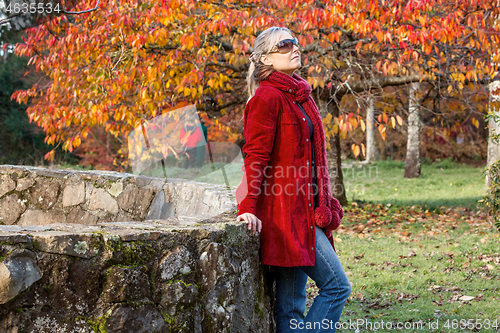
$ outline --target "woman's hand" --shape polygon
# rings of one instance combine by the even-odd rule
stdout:
[[[262,228],[262,224],[261,220],[257,218],[254,214],[250,213],[244,213],[238,216],[237,217],[237,221],[239,221],[244,220],[247,224],[248,230],[252,230],[252,232],[255,236],[256,232],[260,233]]]

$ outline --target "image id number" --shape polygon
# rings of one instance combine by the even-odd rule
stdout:
[[[467,329],[465,328],[472,329],[476,328],[479,329],[489,329],[491,328],[498,329],[499,327],[497,320],[491,321],[488,319],[459,319],[461,320],[456,319],[450,320],[448,319],[443,326],[444,328],[453,329]]]
[[[37,13],[40,14],[45,13],[49,14],[53,12],[59,13],[62,11],[59,7],[59,2],[54,5],[51,3],[39,3],[37,4],[33,3],[27,4],[29,3],[17,3],[17,2],[13,4],[9,2],[9,4],[6,9],[6,12],[10,13],[14,13],[16,14],[21,13],[25,14],[29,12],[33,14]]]

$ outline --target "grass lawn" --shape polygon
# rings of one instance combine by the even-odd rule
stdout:
[[[418,207],[411,208],[366,204],[362,206],[355,203],[346,207],[346,215],[341,226],[335,233],[337,253],[352,284],[353,290],[341,318],[345,328],[337,332],[349,332],[390,331],[377,325],[390,322],[394,325],[400,322],[407,327],[399,331],[410,332],[500,332],[500,267],[499,232],[487,221],[487,217],[465,208],[449,208],[439,213],[423,210]],[[308,310],[317,291],[313,281],[308,279]],[[480,330],[470,323],[470,328],[460,329],[461,320],[470,320],[484,325]],[[363,320],[373,324],[362,323],[356,328],[347,324]],[[499,329],[491,329],[496,323]]]
[[[411,179],[404,178],[404,161],[379,161],[368,166],[348,161],[342,167],[347,197],[349,201],[359,200],[368,202],[406,206],[419,205],[429,209],[434,209],[444,206],[459,206],[475,208],[476,202],[484,196],[486,189],[485,184],[484,167],[473,167],[465,165],[456,165],[448,159],[430,165],[422,164],[420,177]]]
[[[346,213],[341,226],[334,234],[338,255],[353,286],[352,292],[340,319],[343,325],[337,332],[385,332],[389,331],[422,332],[500,332],[500,247],[499,232],[488,221],[488,217],[476,211],[476,203],[485,194],[484,167],[457,166],[447,159],[430,165],[422,165],[420,178],[404,179],[404,162],[380,161],[369,166],[365,166],[347,161],[343,170],[346,192],[350,204],[344,208]],[[318,291],[313,281],[309,278],[307,287],[309,308]]]

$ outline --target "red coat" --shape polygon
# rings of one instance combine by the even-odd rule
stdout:
[[[237,216],[246,213],[252,213],[262,221],[261,242],[261,264],[289,267],[298,266],[315,266],[315,230],[313,194],[312,177],[311,159],[312,155],[308,124],[298,106],[292,93],[274,86],[271,82],[264,80],[260,84],[255,94],[246,105],[244,116],[244,135],[246,142],[242,150],[246,154],[243,169],[244,173],[242,182],[236,190],[237,208]],[[333,248],[332,232],[326,232],[327,236]]]

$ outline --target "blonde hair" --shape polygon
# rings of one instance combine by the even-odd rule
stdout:
[[[258,35],[254,43],[253,53],[250,57],[251,60],[246,80],[247,82],[247,91],[249,96],[247,103],[254,95],[262,80],[265,80],[271,73],[275,71],[274,67],[271,65],[266,65],[260,61],[261,56],[268,53],[278,41],[279,38],[282,32],[287,32],[293,36],[290,30],[284,27],[270,27]]]

